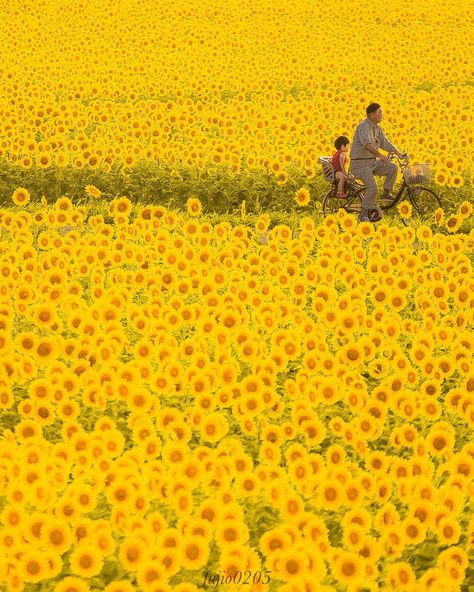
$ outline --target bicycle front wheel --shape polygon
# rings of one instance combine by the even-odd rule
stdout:
[[[427,187],[419,186],[415,187],[408,187],[407,191],[409,199],[412,204],[415,211],[419,216],[423,218],[433,213],[437,208],[441,207],[441,201],[435,192]]]

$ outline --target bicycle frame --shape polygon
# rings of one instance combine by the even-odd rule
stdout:
[[[351,205],[354,201],[362,199],[360,194],[364,192],[365,191],[365,187],[359,187],[355,188],[355,186],[351,186],[349,190],[349,194],[343,205],[344,208]]]
[[[391,208],[396,206],[401,199],[408,187],[407,183],[406,182],[403,178],[403,182],[394,198],[390,203],[384,204],[385,207],[382,206],[382,209],[391,209]]]

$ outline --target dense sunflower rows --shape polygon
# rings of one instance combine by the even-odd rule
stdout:
[[[0,198],[9,205],[0,211],[0,592],[195,592],[206,590],[265,592],[464,592],[474,585],[474,439],[474,342],[473,207],[469,200],[473,171],[473,4],[465,0],[403,3],[362,0],[337,4],[264,0],[218,3],[102,0],[2,2],[0,86]],[[402,201],[397,210],[409,226],[361,223],[342,211],[321,221],[296,210],[284,223],[259,202],[266,173],[298,208],[311,204],[318,155],[331,154],[335,137],[352,134],[371,100],[382,103],[386,135],[415,161],[432,163],[433,180],[459,198],[423,224],[411,218],[411,204]],[[187,206],[178,211],[168,203],[149,205],[114,188],[139,170],[149,185],[157,184],[157,167],[173,179],[185,180],[174,203]],[[224,169],[234,180],[248,178],[247,192],[234,191],[241,210],[224,219],[208,215],[211,189],[224,193],[216,179]],[[85,183],[63,191],[60,184],[80,172]]]
[[[317,156],[331,152],[335,138],[343,133],[351,137],[371,100],[383,104],[385,130],[396,145],[420,162],[431,162],[436,183],[458,188],[473,177],[473,37],[468,26],[474,19],[472,2],[460,0],[455,11],[448,0],[409,3],[391,2],[382,7],[374,0],[340,3],[336,8],[330,3],[293,2],[291,6],[281,0],[231,1],[219,6],[180,0],[171,4],[146,0],[139,2],[86,2],[46,0],[40,3],[26,0],[21,9],[14,2],[6,3],[0,24],[2,49],[0,104],[1,128],[0,156],[18,167],[48,169],[54,166],[107,171],[120,164],[129,171],[142,159],[200,171],[225,164],[231,174],[259,169],[270,171],[283,184],[297,172],[311,178],[318,168]]]
[[[472,584],[473,571],[467,571],[474,546],[473,484],[474,308],[472,261],[474,235],[454,233],[439,212],[438,226],[409,228],[361,223],[342,211],[318,224],[306,215],[295,231],[263,214],[251,225],[206,221],[199,200],[190,197],[187,212],[179,214],[159,206],[140,208],[133,214],[129,198],[102,201],[103,214],[86,217],[66,196],[50,208],[0,211],[0,256],[0,425],[0,588],[9,592],[45,590],[52,592],[197,592],[211,573],[229,579],[251,573],[251,591],[330,592],[365,590],[458,591],[464,579]],[[466,201],[456,215],[472,225],[472,206]],[[14,199],[27,205],[28,193],[20,188]],[[236,589],[223,583],[219,590]]]

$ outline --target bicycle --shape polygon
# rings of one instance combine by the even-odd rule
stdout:
[[[437,194],[427,186],[430,179],[430,169],[428,163],[409,165],[409,158],[406,153],[402,159],[392,153],[388,156],[389,161],[397,160],[403,175],[403,181],[397,193],[392,200],[384,200],[377,206],[369,210],[368,215],[370,221],[377,221],[381,219],[383,211],[391,209],[404,199],[408,200],[412,205],[415,212],[422,218],[431,213],[437,208],[441,206],[441,201]],[[330,157],[321,157],[317,160],[322,165],[324,178],[332,183],[332,187],[325,196],[322,203],[323,215],[334,214],[341,208],[349,212],[359,212],[366,187],[353,178],[346,181],[346,198],[337,197],[337,183],[335,179]]]
[[[332,184],[331,188],[323,198],[322,205],[323,215],[335,214],[338,210],[342,208],[350,213],[360,213],[363,198],[366,187],[352,176],[347,179],[344,188],[347,197],[341,198],[337,196],[337,190],[338,182],[335,178],[334,172],[332,166],[332,159],[328,156],[318,157],[318,161],[322,166],[324,178]],[[380,219],[382,215],[382,211],[376,208],[369,210],[368,216],[371,221],[376,221]]]

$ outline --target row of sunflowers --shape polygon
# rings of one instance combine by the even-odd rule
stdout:
[[[24,11],[8,5],[5,10],[1,75],[4,82],[0,99],[1,131],[0,155],[4,162],[24,170],[84,169],[105,174],[120,166],[131,172],[140,162],[157,162],[181,169],[194,168],[200,173],[225,165],[231,176],[267,171],[284,185],[296,172],[311,180],[316,172],[318,155],[330,153],[337,135],[352,136],[356,126],[365,116],[365,108],[373,99],[384,106],[386,131],[399,148],[410,153],[415,161],[431,163],[436,184],[457,188],[473,180],[473,148],[472,115],[473,97],[472,42],[463,25],[472,21],[472,3],[463,0],[454,12],[446,0],[386,6],[381,13],[375,0],[362,0],[339,7],[337,19],[348,29],[336,30],[332,7],[295,2],[290,16],[285,2],[229,2],[219,9],[192,5],[186,0],[180,0],[175,11],[147,0],[132,10],[121,2],[109,7],[96,7],[91,27],[77,27],[86,5],[67,2],[68,10],[57,10],[57,2],[50,0],[41,6],[27,0]],[[52,49],[50,38],[68,38],[64,47]],[[381,39],[386,39],[383,57],[377,49]]]
[[[238,578],[249,578],[251,591],[430,590],[456,590],[473,576],[469,566],[474,543],[472,505],[474,464],[472,395],[474,391],[472,265],[473,233],[450,233],[445,220],[400,229],[397,225],[361,223],[342,211],[319,222],[302,215],[297,229],[272,224],[268,214],[261,215],[253,225],[208,222],[197,198],[189,198],[185,214],[150,205],[133,212],[130,199],[102,200],[103,213],[84,219],[84,211],[65,197],[50,208],[34,209],[31,203],[1,211],[0,412],[0,558],[2,583],[6,591],[105,592],[193,592],[213,586],[232,591]],[[75,227],[50,223],[43,210],[75,220]],[[456,214],[472,225],[472,206],[466,201]],[[105,214],[115,216],[112,225],[104,221]]]

